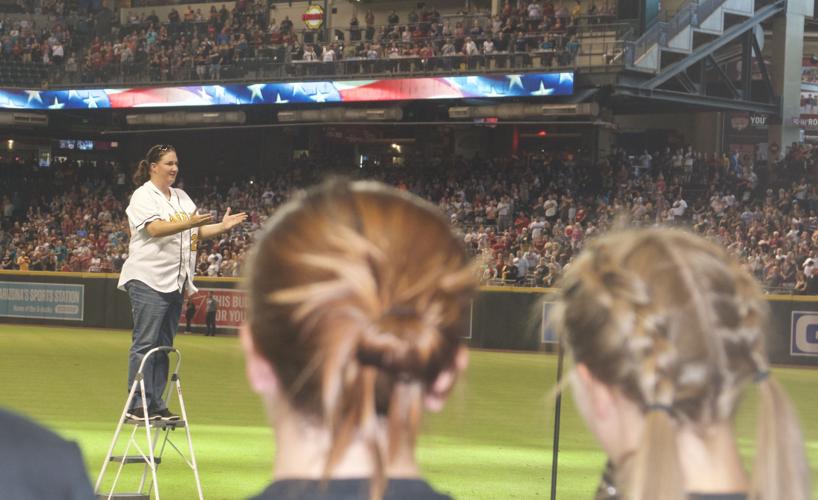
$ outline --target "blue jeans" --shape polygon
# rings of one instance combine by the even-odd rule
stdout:
[[[183,302],[183,294],[179,292],[162,293],[155,290],[138,280],[130,280],[125,286],[131,301],[134,326],[129,354],[128,391],[131,389],[137,372],[145,354],[153,348],[163,346],[172,346],[178,328]],[[143,369],[148,409],[161,410],[166,408],[166,403],[161,399],[166,387],[169,370],[169,360],[167,352],[156,352],[148,359]],[[142,408],[142,399],[138,386],[130,408]]]

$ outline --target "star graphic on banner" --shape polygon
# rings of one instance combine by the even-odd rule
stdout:
[[[566,82],[573,82],[574,78],[572,73],[566,72],[561,72],[559,78],[559,84],[561,85]]]
[[[13,108],[18,109],[24,107],[19,104],[13,100],[12,96],[6,95],[2,95],[0,92],[0,104],[5,108]]]
[[[56,97],[55,96],[53,104],[49,105],[48,108],[51,109],[62,109],[65,105],[65,103],[60,103]]]
[[[280,93],[277,93],[276,95],[276,99],[275,103],[278,104],[284,104],[289,102],[289,100],[281,99],[281,97]]]
[[[251,92],[251,103],[257,96],[259,100],[263,101],[262,89],[265,87],[265,84],[254,84],[246,86]]]
[[[216,98],[222,100],[225,96],[225,88],[219,85],[216,85],[211,87],[213,90]]]
[[[509,90],[513,89],[516,85],[520,87],[520,89],[524,89],[524,87],[522,81],[522,75],[516,74],[518,75],[507,75],[507,79],[508,77],[510,81],[509,84]]]
[[[536,96],[548,96],[553,94],[554,90],[552,89],[545,88],[544,84],[541,80],[540,84],[539,89],[531,92],[531,95]]]
[[[315,94],[311,96],[311,97],[315,103],[316,102],[322,103],[326,102],[326,97],[330,95],[329,93],[325,93],[323,92],[319,89],[320,90],[317,90]]]
[[[494,88],[496,87],[492,86],[487,94],[488,97],[499,97],[505,95],[501,92],[499,92]]]
[[[202,86],[199,91],[199,95],[202,99],[210,101],[214,98],[208,94],[205,87],[203,86]]]
[[[299,93],[303,94],[307,94],[306,93],[303,87],[300,83],[294,83],[292,89],[293,87],[293,95],[295,95]]]
[[[85,99],[82,100],[87,104],[89,109],[94,108],[98,108],[97,102],[97,98],[92,95],[88,94],[90,95]]]
[[[37,101],[42,104],[43,102],[40,93],[40,91],[32,90],[25,90],[26,94],[28,94],[27,104],[30,104],[32,100],[33,99]]]
[[[76,90],[71,89],[71,90],[68,91],[68,100],[70,100],[73,98],[79,99],[80,97]]]

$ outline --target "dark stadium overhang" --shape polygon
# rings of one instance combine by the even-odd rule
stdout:
[[[638,87],[632,87],[618,86],[615,91],[613,97],[636,98],[642,101],[640,107],[649,108],[652,102],[658,101],[664,104],[674,106],[678,112],[678,106],[694,107],[700,110],[713,111],[741,111],[775,115],[780,111],[777,104],[741,100],[712,96],[708,96],[658,89],[646,89]]]

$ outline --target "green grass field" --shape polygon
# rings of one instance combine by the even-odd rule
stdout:
[[[556,356],[542,354],[472,351],[470,366],[443,413],[426,417],[418,454],[425,475],[436,487],[458,498],[479,499],[518,498],[549,498],[553,404],[547,397],[556,377]],[[113,433],[116,420],[124,405],[129,332],[100,330],[0,325],[0,404],[35,419],[81,445],[90,475],[95,479]],[[272,432],[268,427],[260,404],[245,383],[241,353],[235,337],[178,336],[176,344],[183,351],[182,382],[206,499],[241,499],[261,490],[270,479],[273,450]],[[604,459],[576,413],[568,395],[563,406],[558,485],[558,498],[589,499],[593,494]],[[818,480],[818,400],[814,395],[818,382],[818,370],[779,368],[774,371],[796,402],[803,422],[814,479]],[[158,472],[163,499],[188,499],[196,497],[192,477],[179,458],[168,453]],[[739,416],[740,441],[747,457],[753,452],[755,394],[749,395]],[[183,435],[178,431],[177,443],[183,443]]]

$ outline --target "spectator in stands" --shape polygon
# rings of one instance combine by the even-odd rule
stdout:
[[[29,271],[29,266],[32,260],[27,256],[25,252],[21,252],[16,261],[17,267],[20,271],[26,272]]]
[[[284,21],[283,19],[280,26],[280,30],[282,34],[287,35],[291,34],[293,28],[293,24],[291,20],[290,20],[288,16],[285,16]]]
[[[336,54],[334,49],[330,45],[325,45],[322,51],[322,61],[325,63],[333,63],[336,59]]]
[[[276,429],[275,481],[256,499],[297,497],[443,498],[420,477],[414,451],[422,409],[440,410],[460,371],[467,365],[467,351],[460,345],[469,301],[477,286],[460,241],[453,235],[447,222],[432,206],[411,195],[373,183],[335,183],[311,190],[305,197],[294,201],[266,226],[259,237],[247,279],[251,315],[240,333],[251,387],[261,396]],[[325,444],[309,437],[316,435],[327,436]],[[306,259],[306,254],[317,256],[323,263]],[[331,293],[314,293],[320,285]],[[409,259],[395,259],[399,255],[411,255]],[[326,235],[339,234],[337,241]],[[374,279],[393,275],[396,279]]]
[[[557,24],[564,26],[568,26],[570,19],[570,13],[568,9],[563,0],[561,0],[555,10],[555,16]]]
[[[365,36],[367,41],[369,42],[373,41],[376,30],[375,25],[375,18],[374,13],[372,9],[368,9],[365,15],[365,26],[366,24],[365,32]]]
[[[394,28],[398,26],[400,20],[399,16],[394,9],[393,9],[388,16],[387,21],[388,19],[388,25],[392,28]]]
[[[611,461],[616,474],[605,496],[662,500],[680,498],[722,498],[811,499],[804,442],[793,404],[772,376],[765,345],[769,307],[755,280],[720,248],[684,231],[652,229],[616,233],[597,239],[569,269],[561,282],[562,298],[552,312],[556,329],[570,350],[576,366],[569,379],[579,411]],[[748,387],[754,386],[760,391],[755,460],[752,474],[745,473],[735,431],[735,413]]]
[[[483,43],[483,54],[486,55],[491,55],[495,53],[495,48],[493,40],[490,38],[486,38]]]
[[[308,44],[304,47],[304,51],[302,56],[302,60],[311,62],[313,61],[317,61],[317,55],[315,51],[313,46]]]
[[[357,42],[361,40],[361,32],[357,15],[353,14],[352,18],[350,20],[350,28],[349,26],[350,34],[350,42]]]
[[[572,8],[570,13],[571,15],[571,23],[576,24],[579,19],[583,16],[583,8],[582,4],[580,0],[575,0]]]

